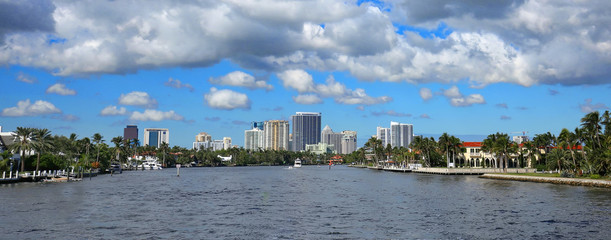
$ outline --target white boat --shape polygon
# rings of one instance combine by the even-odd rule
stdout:
[[[302,165],[301,166],[301,161],[298,157],[294,162],[294,166],[292,167],[296,168],[300,168]]]
[[[141,156],[138,156],[134,157],[130,157],[128,160],[132,161],[132,163],[137,162],[142,162],[139,164],[135,164],[136,169],[151,170],[161,170],[162,168],[161,164],[159,163],[157,158],[156,157],[146,156],[147,157]]]

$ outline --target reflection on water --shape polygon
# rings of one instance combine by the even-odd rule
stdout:
[[[604,239],[611,235],[611,190],[607,189],[482,179],[472,176],[447,176],[406,173],[394,173],[338,166],[331,169],[305,165],[302,169],[289,169],[282,167],[182,168],[180,177],[176,177],[175,169],[126,172],[114,176],[106,175],[82,182],[49,184],[37,183],[24,183],[0,186],[0,230],[5,238],[118,239],[198,238],[215,239],[221,238],[272,239],[356,239],[455,238],[472,239],[509,238],[513,239],[536,238],[553,238]]]

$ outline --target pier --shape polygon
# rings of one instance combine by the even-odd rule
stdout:
[[[511,168],[507,169],[495,168],[426,168],[418,168],[413,170],[413,172],[418,173],[434,174],[447,175],[480,175],[494,173],[533,173],[537,170],[533,168]]]
[[[13,172],[3,172],[0,179],[0,184],[6,184],[22,182],[38,182],[47,180],[60,179],[64,178],[72,180],[77,178],[82,174],[83,178],[97,176],[98,172],[87,173],[89,172],[78,173],[70,172],[63,170],[52,170],[46,171],[40,171],[28,172],[20,174],[19,171]]]

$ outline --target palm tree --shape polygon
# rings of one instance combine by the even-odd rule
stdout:
[[[36,172],[39,171],[40,156],[42,152],[47,150],[48,149],[52,146],[51,131],[45,128],[43,129],[34,129],[33,133],[34,145],[34,149],[35,149],[37,153]]]
[[[482,146],[482,150],[491,153],[495,156],[500,160],[499,165],[504,165],[504,172],[506,172],[508,167],[508,162],[510,154],[517,150],[513,145],[507,134],[497,132],[496,134],[491,134],[483,141]],[[496,159],[495,162],[496,165]]]
[[[601,147],[600,146],[600,142],[599,135],[601,132],[601,126],[599,125],[602,119],[601,119],[598,111],[594,111],[587,114],[581,120],[582,124],[581,125],[586,131],[588,135],[594,144],[595,148]]]
[[[564,127],[558,137],[559,143],[559,145],[563,150],[568,149],[570,152],[573,164],[574,170],[573,168],[574,171],[577,166],[577,164],[575,158],[573,149],[576,145],[577,143],[577,139],[574,133],[565,128]]]
[[[163,155],[162,165],[165,169],[165,160],[166,154],[169,149],[169,144],[165,142],[162,142],[159,148],[161,151],[162,149]]]
[[[15,151],[20,152],[21,156],[20,160],[21,164],[21,166],[20,171],[23,172],[25,168],[25,156],[26,152],[32,150],[33,146],[33,140],[32,142],[33,134],[33,128],[19,127],[17,127],[16,135],[16,139],[19,140],[14,144],[10,145],[9,149],[13,151]]]
[[[115,146],[116,160],[120,162],[121,158],[120,159],[121,147],[124,141],[122,136],[118,136],[113,138],[112,138],[111,142],[116,145]]]
[[[444,132],[439,138],[438,141],[439,146],[442,153],[445,154],[446,158],[447,165],[446,165],[449,169],[450,165],[450,159],[449,154],[450,150],[449,149],[452,144],[451,141],[451,136]]]
[[[100,163],[99,162],[99,156],[100,148],[100,144],[104,142],[103,137],[100,133],[95,133],[92,137],[93,141],[95,144],[97,149],[97,153],[96,162]]]

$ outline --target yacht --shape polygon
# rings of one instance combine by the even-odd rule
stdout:
[[[301,161],[298,157],[294,162],[294,166],[292,167],[296,168],[300,168],[302,165],[301,166]]]
[[[145,156],[137,156],[135,157],[130,157],[129,160],[133,162],[131,163],[137,162],[141,162],[141,164],[135,165],[136,169],[151,170],[161,170],[162,168],[161,164],[159,163],[157,158],[155,157],[149,156],[143,157]]]

